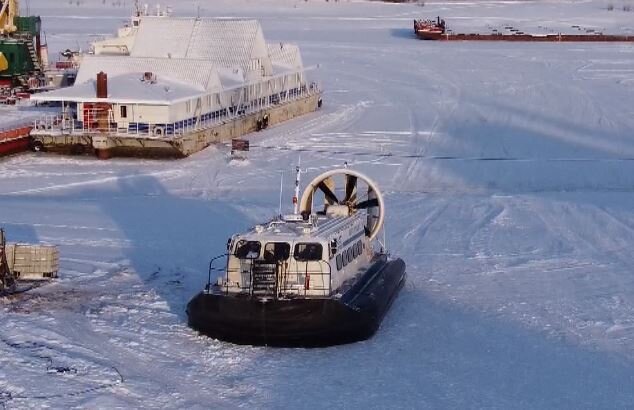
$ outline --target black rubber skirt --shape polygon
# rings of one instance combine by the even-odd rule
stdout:
[[[201,292],[190,301],[187,307],[188,322],[191,327],[208,336],[221,340],[238,344],[261,345],[284,347],[319,347],[349,343],[367,339],[375,333],[388,309],[405,281],[405,263],[400,259],[388,261],[382,257],[347,291],[339,298],[301,298],[264,301],[249,297]]]

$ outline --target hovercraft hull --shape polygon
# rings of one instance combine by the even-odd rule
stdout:
[[[375,333],[388,309],[405,281],[405,263],[400,259],[389,261],[384,258],[378,261],[347,291],[339,298],[303,298],[260,300],[251,297],[201,292],[191,300],[187,307],[189,325],[204,334],[221,340],[239,344],[262,345],[284,347],[318,347],[350,343],[367,339]]]

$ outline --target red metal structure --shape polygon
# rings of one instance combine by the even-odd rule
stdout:
[[[628,35],[613,35],[587,31],[587,34],[564,34],[558,33],[538,35],[534,34],[528,34],[516,30],[512,33],[507,34],[496,32],[486,34],[474,33],[455,33],[449,32],[446,28],[445,21],[439,17],[435,20],[414,20],[414,31],[417,37],[424,40],[465,41],[510,41],[533,42],[634,42],[634,36]]]
[[[420,39],[429,40],[437,40],[442,38],[443,34],[445,34],[445,21],[440,19],[438,16],[436,20],[414,20],[414,29],[415,33]]]
[[[28,150],[30,141],[30,133],[33,127],[22,125],[17,127],[8,129],[0,129],[0,156],[8,155],[13,153],[22,152]]]

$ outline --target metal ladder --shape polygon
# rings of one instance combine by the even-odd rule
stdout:
[[[34,66],[35,71],[41,71],[42,69],[40,62],[39,57],[35,48],[33,44],[33,40],[31,38],[31,40],[27,42],[27,47],[29,51],[32,62]]]
[[[277,292],[277,263],[269,263],[261,261],[253,261],[252,270],[252,281],[251,292],[252,296],[269,297],[275,297]]]

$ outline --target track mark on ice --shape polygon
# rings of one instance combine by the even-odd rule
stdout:
[[[93,185],[103,184],[125,180],[151,177],[162,178],[162,180],[167,180],[181,176],[182,172],[178,170],[168,170],[166,171],[158,171],[149,173],[119,176],[106,177],[92,180],[55,185],[39,188],[34,188],[25,190],[9,192],[1,194],[0,195],[19,195],[39,193],[51,191],[75,188]]]

